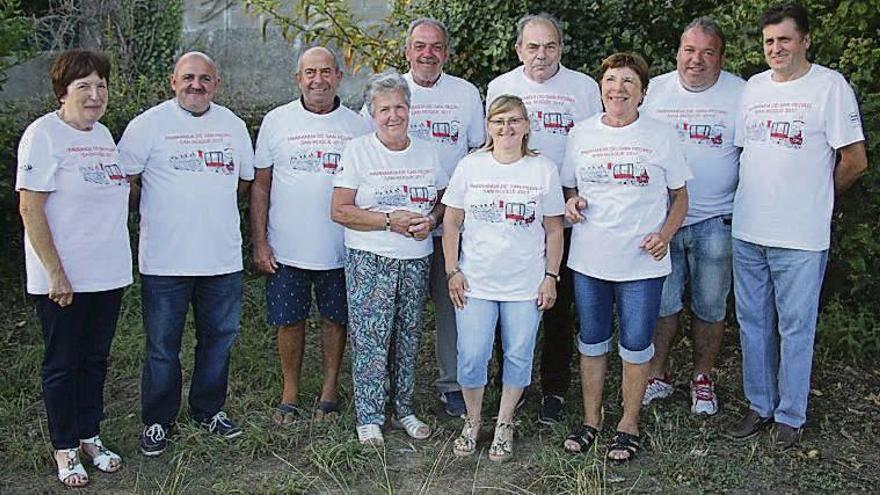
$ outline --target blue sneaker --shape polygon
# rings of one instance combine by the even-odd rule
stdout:
[[[466,415],[467,411],[463,396],[461,391],[452,391],[441,394],[440,400],[445,406],[445,411],[447,415],[454,417],[462,417]]]

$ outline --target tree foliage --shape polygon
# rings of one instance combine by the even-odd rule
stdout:
[[[7,79],[6,72],[9,68],[21,62],[30,56],[33,51],[29,42],[33,32],[33,25],[32,20],[25,16],[20,7],[19,0],[0,0],[0,89],[1,91]]]

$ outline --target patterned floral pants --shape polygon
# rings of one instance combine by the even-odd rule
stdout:
[[[386,381],[390,381],[394,409],[398,418],[414,414],[413,401],[416,362],[423,322],[423,312],[427,295],[431,256],[412,260],[403,260],[384,257],[365,251],[348,249],[345,268],[349,315],[349,340],[352,353],[355,410],[358,425],[385,423]]]

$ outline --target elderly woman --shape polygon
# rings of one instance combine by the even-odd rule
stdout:
[[[607,454],[609,461],[624,462],[633,459],[639,450],[639,414],[653,348],[653,329],[658,315],[663,281],[671,271],[668,244],[683,222],[687,209],[686,181],[692,177],[673,131],[662,123],[639,114],[638,108],[646,92],[650,72],[646,63],[638,54],[618,53],[604,59],[601,68],[600,86],[605,112],[578,123],[571,132],[563,165],[562,182],[566,198],[566,217],[575,222],[568,265],[574,272],[575,298],[580,321],[579,348],[584,413],[583,424],[565,440],[564,447],[569,452],[585,452],[594,443],[602,424],[602,399],[607,353],[611,350],[612,310],[616,309],[620,329],[619,353],[623,362],[622,392],[623,412]]]
[[[439,201],[448,180],[432,147],[428,143],[408,138],[410,92],[406,82],[397,72],[387,71],[370,79],[366,97],[366,108],[374,123],[376,132],[353,139],[345,146],[340,162],[341,171],[335,176],[331,210],[332,219],[345,227],[346,262],[345,269],[349,316],[349,337],[353,355],[354,396],[358,438],[362,443],[380,446],[384,441],[380,427],[385,422],[386,384],[389,380],[396,420],[394,424],[405,429],[413,439],[426,439],[432,430],[415,416],[413,404],[414,375],[433,248],[430,233],[442,216],[443,208]]]
[[[492,461],[505,461],[513,455],[513,414],[524,388],[530,384],[535,343],[542,312],[554,306],[562,252],[564,203],[557,168],[553,162],[537,155],[528,148],[529,126],[526,109],[521,98],[502,94],[489,105],[487,120],[488,139],[483,149],[464,158],[455,171],[442,201],[446,206],[443,241],[450,298],[455,306],[458,332],[458,377],[467,407],[467,414],[461,435],[454,443],[454,454],[464,456],[474,454],[480,427],[482,400],[487,378],[487,368],[494,342],[496,325],[499,320],[503,352],[503,385],[500,406],[489,455]]]
[[[20,211],[25,230],[25,250],[28,293],[32,294],[41,324],[45,348],[42,366],[42,388],[59,480],[68,487],[80,487],[88,484],[88,476],[79,459],[80,452],[102,472],[116,472],[121,466],[121,457],[105,448],[98,435],[103,412],[103,391],[109,353],[116,326],[124,287],[132,282],[131,256],[127,226],[129,186],[117,163],[117,150],[109,130],[98,122],[107,106],[110,62],[106,55],[83,50],[69,50],[59,56],[51,70],[52,85],[61,108],[37,119],[24,132],[19,146],[16,190],[20,191]]]

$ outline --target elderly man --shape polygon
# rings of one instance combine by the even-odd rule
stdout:
[[[204,53],[192,52],[184,54],[177,62],[170,80],[175,97],[147,110],[129,123],[119,144],[121,164],[127,175],[141,184],[139,256],[146,348],[141,387],[141,413],[144,426],[140,444],[142,454],[155,457],[166,449],[168,431],[177,418],[181,397],[180,343],[188,309],[192,304],[196,330],[195,360],[189,396],[190,417],[207,431],[232,439],[243,432],[222,410],[226,398],[230,350],[239,331],[242,297],[242,261],[237,189],[242,195],[253,178],[253,147],[244,122],[226,108],[212,102],[221,81],[215,63]]]
[[[568,69],[560,64],[563,48],[563,35],[559,22],[548,14],[542,13],[537,15],[526,15],[518,21],[515,49],[522,65],[494,79],[488,86],[486,103],[488,107],[498,95],[509,94],[521,97],[529,113],[530,127],[530,145],[561,167],[569,131],[574,123],[602,111],[598,84],[587,75]],[[571,235],[570,225],[566,226],[564,238],[564,250],[561,272],[557,274],[558,298],[556,305],[544,314],[544,320],[541,367],[541,386],[543,394],[538,422],[549,424],[560,421],[564,413],[564,402],[571,379],[571,363],[573,352],[573,339],[572,282],[570,270],[566,267]]]
[[[251,192],[250,213],[254,262],[257,269],[267,275],[266,293],[268,324],[277,328],[277,342],[283,377],[283,386],[280,403],[272,415],[276,424],[285,424],[306,413],[300,406],[299,390],[306,326],[314,290],[321,318],[323,354],[323,385],[315,413],[318,418],[337,411],[337,380],[345,346],[347,315],[344,266],[345,252],[342,227],[332,222],[329,216],[333,177],[338,170],[341,150],[348,141],[371,130],[370,123],[341,104],[336,92],[344,75],[335,55],[324,47],[314,47],[303,52],[299,58],[294,78],[301,94],[300,98],[273,110],[265,116],[258,135],[255,160],[256,176]]]
[[[411,91],[409,136],[428,141],[437,150],[442,167],[450,177],[461,158],[471,149],[483,144],[485,135],[482,104],[478,89],[468,81],[442,72],[449,53],[449,35],[445,24],[430,18],[420,18],[411,23],[407,32],[405,51],[410,70],[404,77]],[[444,258],[441,241],[442,231],[439,226],[434,233],[434,256],[432,261],[430,287],[435,310],[436,354],[439,375],[435,383],[448,415],[457,417],[465,414],[465,405],[457,377],[457,333],[454,307],[449,297]]]
[[[868,165],[858,105],[851,87],[839,73],[806,59],[811,40],[807,9],[794,3],[770,7],[761,18],[764,55],[770,70],[753,76],[746,84],[736,125],[736,144],[742,147],[739,184],[735,196],[732,231],[734,284],[743,358],[743,386],[750,409],[730,431],[734,438],[747,438],[757,433],[765,424],[776,422],[771,440],[782,450],[798,444],[806,417],[819,296],[827,258],[834,198],[849,188]]]
[[[731,284],[731,215],[737,182],[740,150],[734,144],[735,120],[745,80],[721,70],[725,46],[724,33],[711,17],[697,17],[684,29],[676,56],[676,70],[652,79],[642,108],[646,114],[673,126],[684,149],[687,161],[695,177],[688,183],[689,207],[685,222],[669,244],[673,271],[664,282],[659,318],[654,333],[655,354],[650,364],[650,375],[642,404],[667,397],[673,393],[672,380],[668,373],[668,356],[676,336],[686,285],[690,285],[690,310],[692,315],[693,373],[690,383],[692,414],[714,415],[719,408],[711,375],[722,340],[727,300]]]

